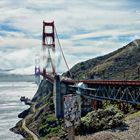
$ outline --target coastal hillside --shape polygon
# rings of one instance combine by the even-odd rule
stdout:
[[[140,65],[140,39],[137,39],[125,46],[113,52],[103,56],[95,58],[82,62],[79,63],[72,67],[70,71],[75,79],[100,79],[124,80],[134,80],[139,79],[138,72],[138,68]]]
[[[53,98],[53,84],[48,81],[43,79],[40,84],[38,89],[31,102],[30,108],[26,110],[19,114],[19,117],[23,119],[19,121],[14,128],[10,129],[14,132],[20,134],[27,139],[38,139],[47,140],[51,139],[58,140],[62,140],[66,138],[67,134],[63,126],[63,120],[55,118],[55,112]],[[101,78],[107,79],[111,79],[118,80],[124,79],[124,72],[126,78],[130,80],[135,80],[139,78],[137,73],[139,65],[140,59],[140,40],[135,40],[127,45],[107,55],[89,60],[79,63],[72,68],[71,71],[75,79],[103,79]],[[110,140],[115,139],[117,135],[117,139],[118,140],[121,138],[119,136],[122,131],[121,129],[126,130],[126,136],[127,134],[126,140],[129,136],[129,129],[128,131],[129,125],[132,129],[131,135],[133,132],[133,125],[130,125],[134,120],[140,119],[139,113],[134,115],[136,116],[132,118],[132,121],[128,119],[124,123],[124,117],[130,114],[125,115],[119,108],[115,102],[112,109],[109,102],[109,107],[107,104],[100,109],[93,111],[82,117],[80,127],[76,129],[77,139],[92,139],[95,132],[101,131],[101,138],[94,138],[97,140]],[[133,113],[133,110],[130,105],[129,111],[130,110],[129,114]],[[139,123],[136,128],[136,131],[139,132]],[[118,135],[115,131],[119,125]],[[115,133],[109,131],[108,135],[108,129],[115,132]],[[136,140],[139,140],[139,136],[138,134]],[[104,72],[104,78],[102,76]],[[110,73],[107,76],[106,73]],[[88,136],[82,136],[86,134]]]
[[[9,129],[17,134],[21,134],[24,138],[31,140],[37,139],[38,140],[43,139],[41,140],[46,140],[52,138],[50,137],[54,137],[57,138],[58,136],[60,137],[64,135],[64,132],[62,128],[62,121],[57,119],[55,116],[54,112],[53,95],[53,87],[52,83],[51,83],[46,80],[42,80],[37,91],[32,100],[30,108],[22,112],[17,116],[20,118],[22,118],[23,119],[19,121],[14,128]]]

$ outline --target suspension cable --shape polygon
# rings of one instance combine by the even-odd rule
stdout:
[[[57,32],[55,25],[54,27],[57,39],[59,46],[61,52],[65,63],[71,78],[72,78],[72,73],[71,75],[70,69],[67,62],[65,57],[64,52],[61,45]]]
[[[46,39],[47,44],[48,48],[47,46],[48,50],[48,54],[50,58],[51,62],[52,69],[53,71],[53,75],[56,71],[55,72],[55,67],[53,63],[53,62],[49,48],[48,44],[48,40]]]

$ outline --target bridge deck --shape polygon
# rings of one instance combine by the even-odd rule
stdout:
[[[80,90],[80,94],[84,96],[89,96],[87,97],[99,100],[110,100],[123,101],[128,102],[134,104],[140,104],[140,81],[136,81],[116,80],[78,80],[80,81],[76,80],[67,79],[63,79],[60,81],[66,84],[66,85],[72,85],[74,86],[73,89],[76,93],[77,89],[75,84],[81,82],[82,82],[87,85],[87,89],[82,89]],[[53,83],[54,77],[51,76],[46,74],[45,76],[49,81]],[[70,87],[68,86],[68,90],[71,90],[72,87]],[[93,88],[94,90],[91,89]]]
[[[140,86],[140,81],[133,81],[135,80],[131,81],[117,80],[62,80],[63,82],[71,84],[70,83],[72,84],[82,82],[86,84],[90,84],[101,85],[118,85],[123,86],[121,85],[130,86]]]
[[[76,80],[66,79],[62,79],[62,82],[72,84],[82,82],[86,84],[90,84],[101,85],[118,85],[123,86],[121,85],[130,86],[140,86],[140,81],[136,80]],[[53,79],[54,77],[48,74],[45,75],[41,74],[42,75],[52,82],[53,82]]]
[[[130,86],[140,86],[140,81],[136,80],[76,80],[66,79],[62,79],[62,83],[63,82],[71,84],[82,82],[86,84],[90,84],[103,85],[118,85],[123,86],[121,85]],[[52,82],[53,82],[53,79],[54,77],[48,74],[45,75],[41,74],[42,75]]]
[[[123,86],[121,85],[132,86],[140,86],[140,81],[133,81],[135,80],[131,81],[119,80],[80,80],[84,83],[90,84],[94,84],[98,85],[96,84],[101,85],[120,85]]]

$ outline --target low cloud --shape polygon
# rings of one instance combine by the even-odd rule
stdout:
[[[130,1],[132,0],[109,0],[111,1],[105,0],[100,1],[94,0],[81,1],[79,0],[76,1],[72,0],[71,1],[61,0],[54,1],[48,0],[26,0],[22,1],[12,0],[1,0],[0,5],[1,9],[0,10],[0,56],[1,57],[0,64],[5,69],[9,69],[9,68],[21,70],[23,67],[28,69],[33,70],[34,60],[34,55],[41,50],[42,20],[50,21],[54,20],[57,28],[58,34],[60,37],[60,41],[63,47],[68,62],[71,67],[78,62],[108,53],[117,49],[137,38],[140,38],[140,32],[139,34],[140,26],[140,18],[139,9],[140,3],[136,0]],[[64,66],[64,62],[60,64]],[[58,47],[58,44],[55,46]],[[66,70],[65,68],[62,70]]]

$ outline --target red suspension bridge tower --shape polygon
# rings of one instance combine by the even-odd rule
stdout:
[[[53,74],[54,76],[55,72],[54,56],[55,52],[55,31],[54,22],[44,22],[43,20],[43,26],[42,41],[43,57],[43,75],[46,75],[46,73]]]
[[[42,59],[37,61],[38,57],[36,57],[35,64],[35,73],[36,79],[40,79],[39,78],[41,74],[43,77],[44,78],[49,78],[50,76],[50,79],[56,75],[55,60],[56,59],[55,54],[56,46],[56,42],[57,40],[57,44],[59,48],[60,52],[62,55],[64,61],[69,73],[69,75],[71,75],[69,67],[64,54],[61,44],[59,40],[58,35],[54,24],[54,20],[53,22],[47,22],[43,21],[43,25],[42,40]],[[40,69],[39,63],[36,63],[41,61],[42,63],[42,68]],[[38,81],[40,80],[36,80]]]

